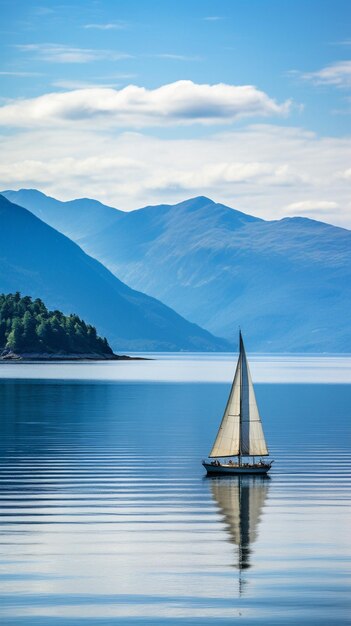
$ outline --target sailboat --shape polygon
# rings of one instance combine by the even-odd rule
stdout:
[[[269,462],[263,461],[262,457],[270,456],[268,450],[265,439],[248,364],[241,331],[239,331],[239,355],[234,378],[225,410],[216,438],[209,456],[213,461],[203,460],[202,463],[209,475],[267,474],[272,465],[273,461]],[[259,462],[254,461],[256,456],[260,457]],[[232,457],[237,457],[233,461]]]

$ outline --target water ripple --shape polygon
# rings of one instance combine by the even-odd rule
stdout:
[[[0,384],[1,429],[0,488],[0,624],[18,626],[144,624],[156,625],[193,623],[203,626],[232,624],[236,618],[247,624],[347,625],[350,621],[349,532],[351,517],[350,387],[337,385],[284,386],[264,385],[258,387],[259,402],[268,418],[264,423],[275,461],[270,478],[205,479],[200,462],[212,440],[227,391],[227,385],[151,385],[35,383],[14,381]]]

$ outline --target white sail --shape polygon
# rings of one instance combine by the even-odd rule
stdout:
[[[215,442],[209,456],[212,457],[219,457],[234,456],[239,454],[240,444],[240,401],[241,394],[240,387],[242,358],[240,353],[233,382],[228,400]]]
[[[252,455],[265,456],[269,454],[264,437],[261,421],[256,401],[254,390],[243,343],[240,332],[240,350],[238,362],[229,397],[214,445],[209,456],[214,457],[226,457],[240,455]]]
[[[240,350],[242,357],[242,376],[241,393],[242,397],[241,404],[241,442],[240,451],[242,455],[249,455],[266,456],[269,454],[265,440],[259,412],[256,400],[254,389],[248,364],[242,339],[240,334]]]

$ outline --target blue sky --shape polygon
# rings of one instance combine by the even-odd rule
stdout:
[[[153,0],[125,1],[37,2],[18,0],[2,3],[1,64],[0,70],[1,98],[0,121],[8,156],[0,172],[5,187],[34,186],[63,198],[93,194],[100,199],[126,209],[158,201],[174,202],[198,194],[211,195],[243,210],[273,219],[298,212],[347,224],[350,206],[345,184],[350,180],[349,144],[351,101],[351,2],[344,0],[277,0],[159,1]],[[123,92],[132,84],[145,90]],[[333,169],[330,184],[326,186],[326,174]],[[319,192],[318,167],[324,188]],[[77,145],[84,146],[80,154]]]

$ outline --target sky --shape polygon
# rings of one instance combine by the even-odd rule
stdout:
[[[88,196],[127,211],[151,204],[175,203],[200,194],[267,220],[301,215],[351,228],[351,2],[347,0],[129,0],[31,1],[25,0],[1,1],[0,128],[2,147],[0,158],[0,189],[36,188],[62,200]]]

